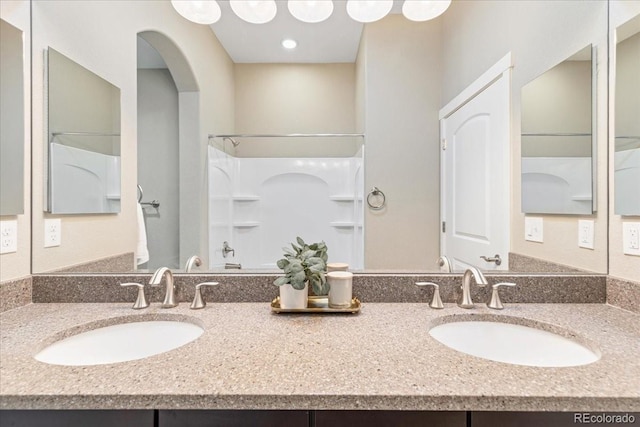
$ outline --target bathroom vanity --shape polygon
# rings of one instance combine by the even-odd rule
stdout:
[[[330,425],[353,425],[352,418],[365,422],[369,416],[384,425],[384,417],[407,417],[406,425],[418,425],[433,417],[456,426],[474,425],[486,416],[513,416],[513,413],[491,414],[495,411],[564,412],[552,415],[573,423],[572,412],[621,412],[640,411],[640,369],[635,356],[640,353],[640,332],[636,314],[602,304],[508,304],[503,311],[489,310],[483,302],[469,310],[447,302],[443,310],[430,309],[427,303],[363,303],[362,313],[341,315],[273,314],[266,303],[209,303],[204,310],[191,310],[185,302],[172,309],[161,309],[157,302],[144,310],[131,310],[131,303],[62,303],[34,304],[2,313],[1,375],[2,417],[46,414],[5,410],[66,410],[50,413],[57,416],[79,416],[73,410],[110,410],[109,416],[141,417],[153,423],[153,416],[159,417],[160,425],[179,425],[187,419],[221,419],[241,420],[248,416],[259,425],[275,416],[278,425]],[[601,356],[596,362],[581,366],[556,368],[512,365],[473,357],[447,347],[430,337],[429,329],[440,323],[461,320],[497,320],[530,325],[551,325],[567,337],[586,345]],[[88,366],[55,366],[36,361],[33,355],[72,329],[73,334],[107,325],[144,320],[175,320],[199,325],[205,332],[195,341],[166,353],[122,363]]]

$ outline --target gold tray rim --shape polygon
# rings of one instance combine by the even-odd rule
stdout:
[[[343,308],[317,307],[309,307],[301,309],[284,309],[280,308],[280,297],[276,296],[271,303],[271,310],[275,313],[350,313],[355,314],[359,313],[362,305],[360,301],[356,296],[351,299],[351,306]],[[328,296],[309,296],[307,300],[328,300]]]

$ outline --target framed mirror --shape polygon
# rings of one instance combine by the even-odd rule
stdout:
[[[96,214],[120,212],[121,187],[120,130],[120,89],[54,49],[50,48],[46,52],[47,84],[48,152],[48,212],[55,214]]]
[[[24,90],[23,31],[0,19],[0,73],[2,77],[0,81],[0,216],[16,215],[24,213],[24,148],[25,144],[24,127]]]
[[[636,17],[618,28],[616,32],[617,39],[615,61],[615,163],[615,214],[625,216],[640,216],[640,17]]]
[[[521,207],[523,213],[548,214],[592,214],[595,206],[594,178],[595,174],[593,118],[595,111],[593,89],[595,83],[594,48],[589,45],[522,87],[521,127],[522,154],[521,165],[522,194]]]

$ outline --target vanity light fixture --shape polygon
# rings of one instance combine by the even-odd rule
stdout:
[[[171,0],[171,3],[175,10],[183,17],[188,20],[199,24],[208,25],[217,22],[221,16],[221,8],[215,0]]]
[[[288,0],[288,8],[291,14],[300,21],[308,23],[316,23],[321,22],[329,18],[334,9],[333,0]]]
[[[377,21],[385,17],[390,12],[393,5],[393,0],[348,0],[346,6],[347,12],[350,17],[356,21],[364,23],[368,23]]]
[[[402,13],[407,19],[420,22],[430,20],[444,13],[451,4],[451,0],[405,0],[402,7]]]
[[[281,43],[284,48],[289,49],[293,49],[297,47],[297,43],[295,40],[291,39],[284,39]]]
[[[275,0],[230,0],[229,3],[234,13],[240,18],[247,22],[255,24],[263,24],[271,21],[275,16],[277,12],[277,6]]]

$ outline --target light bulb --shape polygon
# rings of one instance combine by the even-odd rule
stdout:
[[[261,24],[269,22],[274,18],[277,12],[277,6],[274,0],[230,0],[229,3],[232,9],[237,16],[247,22],[257,24]]]
[[[334,8],[333,1],[329,0],[288,0],[288,8],[291,14],[300,21],[308,23],[317,23],[326,20],[332,13]]]
[[[208,25],[217,22],[221,16],[221,10],[218,4],[215,0],[171,0],[171,3],[175,10],[183,17],[188,20],[199,24]]]
[[[347,12],[351,18],[359,22],[366,23],[374,22],[383,18],[390,12],[393,5],[393,0],[348,0],[346,6]]]
[[[451,0],[405,0],[402,9],[403,15],[408,19],[415,21],[426,21],[435,18],[445,12],[451,3]]]

